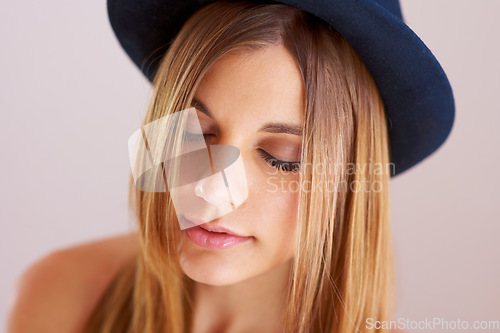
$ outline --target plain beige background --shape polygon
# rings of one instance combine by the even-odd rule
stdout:
[[[104,1],[29,1],[1,1],[0,6],[0,112],[1,171],[0,218],[0,247],[2,272],[0,276],[0,326],[3,330],[9,305],[13,298],[16,280],[24,269],[37,258],[55,249],[131,230],[134,222],[127,213],[127,188],[129,171],[127,137],[138,128],[150,95],[149,84],[122,51],[110,28]],[[500,24],[498,20],[500,0],[402,0],[402,9],[407,22],[437,56],[448,75],[455,93],[457,112],[455,125],[447,142],[431,157],[391,181],[392,216],[398,300],[396,317],[415,321],[439,317],[445,320],[500,320],[500,222],[499,215],[500,161],[499,144],[500,108],[498,100],[500,96]]]

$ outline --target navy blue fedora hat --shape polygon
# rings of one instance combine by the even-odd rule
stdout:
[[[398,0],[280,0],[276,2],[293,6],[317,16],[328,23],[350,43],[364,62],[374,78],[383,101],[387,118],[390,144],[390,160],[394,165],[392,177],[399,174],[426,158],[441,146],[448,136],[454,123],[455,108],[452,90],[446,75],[435,57],[420,39],[404,22]],[[148,79],[152,81],[162,57],[169,45],[189,16],[202,7],[217,0],[107,0],[108,13],[111,25],[121,45],[132,60]]]

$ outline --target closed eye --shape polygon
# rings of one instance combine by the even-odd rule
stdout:
[[[285,172],[297,172],[300,168],[300,161],[286,161],[280,160],[275,157],[264,150],[260,148],[257,149],[259,155],[272,167]]]
[[[206,134],[194,133],[183,130],[183,141],[195,142],[199,142],[206,139],[206,137],[210,135],[211,134]]]

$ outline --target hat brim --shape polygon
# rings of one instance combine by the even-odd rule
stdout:
[[[279,2],[299,8],[315,15],[332,25],[354,48],[366,65],[373,77],[383,101],[387,119],[390,144],[390,161],[393,165],[394,177],[426,158],[441,146],[448,136],[454,123],[455,108],[452,90],[446,75],[436,58],[420,39],[403,21],[398,2],[389,0],[360,0],[356,1],[348,0],[314,1],[284,0]],[[216,0],[193,0],[171,1],[147,0],[108,0],[108,13],[111,25],[121,45],[132,60],[148,79],[152,81],[161,60],[171,42],[189,16],[199,9]]]

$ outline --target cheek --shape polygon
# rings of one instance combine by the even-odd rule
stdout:
[[[292,192],[285,192],[280,190],[275,192],[260,192],[258,199],[261,205],[266,213],[264,217],[268,222],[269,224],[278,228],[289,226],[295,226],[296,224],[298,197],[298,193]]]
[[[274,254],[276,260],[282,260],[289,259],[293,254],[298,218],[297,210],[299,197],[299,192],[295,186],[291,185],[294,179],[291,177],[277,177],[271,182],[279,187],[273,186],[271,190],[266,184],[270,184],[268,180],[264,179],[260,181],[260,185],[252,188],[251,198],[256,201],[251,205],[258,208],[259,216],[255,216],[255,223],[258,224],[258,236],[265,250],[264,253]]]

